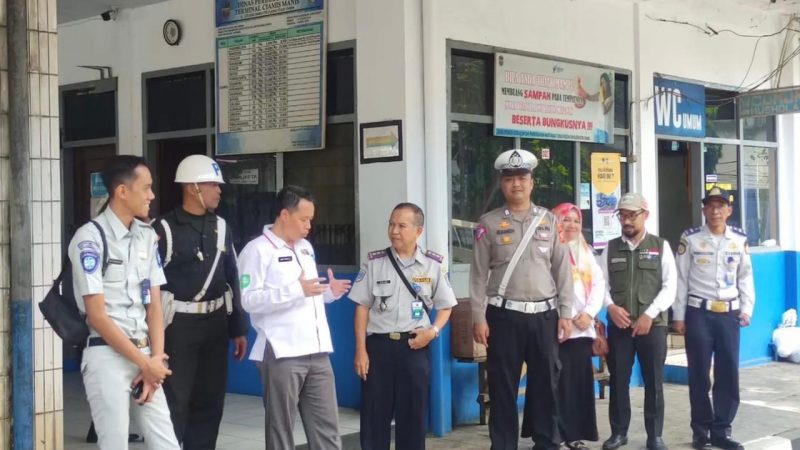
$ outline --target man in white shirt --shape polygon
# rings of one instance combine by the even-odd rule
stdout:
[[[646,232],[645,223],[649,215],[648,204],[640,193],[626,193],[620,200],[617,209],[617,216],[622,226],[622,236],[609,242],[600,259],[600,265],[608,282],[609,292],[604,302],[608,308],[608,336],[609,352],[607,359],[611,377],[610,384],[609,418],[612,436],[603,443],[603,450],[614,450],[626,444],[631,415],[629,385],[634,357],[638,356],[645,385],[644,419],[647,436],[647,450],[667,450],[662,437],[664,417],[663,370],[666,354],[666,342],[669,308],[674,301],[677,287],[677,273],[673,254],[667,240]]]
[[[258,334],[249,358],[261,362],[265,409],[265,440],[267,450],[294,450],[293,421],[299,407],[309,447],[319,449],[341,449],[338,425],[338,413],[333,373],[328,354],[333,351],[324,305],[339,298],[350,289],[350,280],[335,280],[332,270],[328,268],[328,278],[319,278],[312,245],[306,240],[314,214],[314,201],[308,190],[295,186],[287,186],[278,193],[276,201],[279,212],[274,225],[265,227],[262,235],[249,242],[242,251],[238,263],[243,308],[250,314],[251,322]]]

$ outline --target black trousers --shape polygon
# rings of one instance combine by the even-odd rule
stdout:
[[[559,378],[559,430],[564,442],[583,441],[598,441],[595,402],[595,389],[594,372],[592,362],[592,349],[593,339],[589,337],[582,337],[568,340],[559,345],[559,356],[561,363],[561,370]]]
[[[663,371],[666,355],[667,326],[652,326],[648,335],[632,337],[632,328],[621,329],[609,320],[608,331],[609,352],[607,359],[610,376],[609,418],[612,434],[627,435],[631,417],[631,410],[629,390],[630,379],[635,355],[639,360],[641,371],[645,384],[644,421],[648,439],[662,436],[664,416]]]
[[[395,449],[400,450],[425,450],[425,437],[427,429],[427,416],[431,369],[431,357],[429,348],[414,350],[410,348],[407,339],[392,340],[382,336],[368,336],[366,342],[369,359],[369,369],[366,381],[362,382],[362,402],[360,414],[360,441],[362,450],[386,450],[390,449],[391,433],[391,420],[395,418]]]
[[[560,364],[558,357],[558,343],[557,334],[558,314],[556,310],[535,314],[526,314],[489,305],[486,311],[487,322],[490,330],[487,365],[488,384],[490,400],[489,430],[492,450],[517,450],[519,434],[517,400],[523,362],[527,364],[527,383],[522,428],[522,437],[532,437],[538,450],[557,449],[561,441],[558,431],[557,389]]]
[[[730,436],[732,422],[736,415],[739,404],[739,355],[740,335],[739,310],[723,313],[718,313],[687,306],[685,321],[686,329],[685,341],[688,364],[690,403],[691,407],[691,427],[695,438],[703,436],[720,437]],[[708,395],[711,385],[709,376],[712,354],[714,363],[713,407]]]
[[[165,331],[165,350],[169,357],[169,364],[173,374],[167,378],[164,387],[176,436],[186,450],[214,449],[223,412],[227,378],[229,341],[228,343],[227,314],[225,308],[221,308],[211,314],[175,314],[173,322]]]

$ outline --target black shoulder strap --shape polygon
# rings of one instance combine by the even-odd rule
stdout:
[[[400,269],[398,264],[393,255],[391,246],[384,250],[385,251],[389,260],[396,271],[398,275],[408,290],[414,298],[418,298],[418,295],[416,291]],[[426,303],[420,299],[425,310],[427,314],[430,314],[430,310]]]
[[[104,276],[107,268],[108,262],[108,248],[106,235],[101,225],[95,220],[91,220],[91,223],[95,225],[101,235],[101,239],[103,247],[102,276]]]

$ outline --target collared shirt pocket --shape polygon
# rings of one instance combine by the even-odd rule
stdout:
[[[125,265],[121,260],[109,257],[104,277],[104,280],[111,283],[118,283],[124,281],[126,276]]]
[[[377,280],[372,289],[372,293],[374,300],[372,307],[372,310],[379,313],[394,311],[397,306],[397,299],[395,296],[395,287],[393,282],[384,283],[385,280]]]

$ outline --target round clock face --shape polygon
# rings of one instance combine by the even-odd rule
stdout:
[[[163,36],[166,42],[170,45],[176,45],[180,42],[181,36],[181,30],[179,24],[174,20],[170,19],[165,22],[163,29]]]

